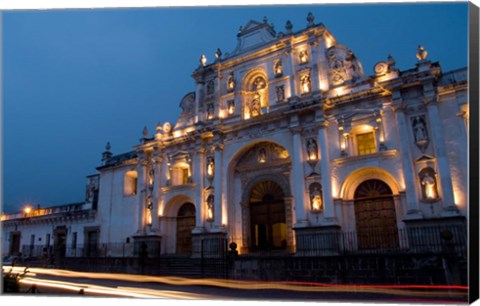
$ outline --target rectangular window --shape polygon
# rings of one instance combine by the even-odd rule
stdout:
[[[46,234],[45,245],[47,247],[51,246],[50,245],[50,241],[51,237],[50,239],[50,234]]]
[[[375,153],[376,151],[375,141],[373,132],[369,132],[367,133],[361,134],[357,134],[356,137],[358,153],[358,155],[362,155]]]

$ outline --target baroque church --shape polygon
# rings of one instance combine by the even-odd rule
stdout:
[[[41,244],[87,245],[92,250],[111,243],[146,244],[150,255],[178,254],[199,257],[204,240],[220,238],[236,243],[238,254],[272,253],[287,254],[307,254],[312,248],[329,250],[336,240],[321,237],[344,237],[343,245],[353,250],[403,248],[415,242],[401,234],[413,229],[442,225],[466,225],[468,182],[467,160],[469,113],[466,67],[445,73],[439,63],[430,61],[427,50],[421,46],[412,46],[412,53],[419,60],[413,68],[400,71],[391,55],[375,64],[372,74],[367,74],[353,51],[336,40],[332,33],[309,12],[305,28],[296,32],[288,21],[284,31],[277,33],[266,18],[261,22],[251,20],[238,31],[236,50],[224,54],[219,48],[210,62],[203,54],[192,76],[196,86],[180,100],[181,113],[177,122],[157,124],[155,132],[145,129],[140,143],[124,154],[114,154],[108,143],[96,175],[87,177],[87,195],[84,203],[30,211],[2,216],[3,238],[3,255],[24,252],[23,245],[38,245],[41,237],[47,237]],[[117,250],[110,248],[107,256],[117,256]]]

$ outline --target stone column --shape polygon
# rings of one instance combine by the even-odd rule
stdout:
[[[136,169],[138,174],[137,183],[137,192],[135,204],[136,204],[138,209],[137,224],[138,228],[137,229],[137,234],[145,234],[145,221],[146,216],[145,211],[146,207],[145,206],[145,197],[147,185],[145,184],[146,180],[145,178],[146,174],[146,162],[144,157],[140,157],[139,162]]]
[[[290,91],[291,97],[295,97],[297,95],[295,83],[296,83],[295,63],[294,52],[291,48],[287,55],[289,60],[288,63],[289,63],[287,72],[289,76],[290,87]]]
[[[331,179],[329,163],[329,154],[327,146],[329,142],[327,138],[327,122],[323,122],[319,124],[318,135],[318,142],[320,149],[321,180],[323,194],[324,208],[324,218],[329,221],[334,221],[335,219],[334,205],[332,196],[331,185]]]
[[[196,123],[202,118],[200,112],[199,106],[202,99],[203,99],[203,95],[204,85],[203,81],[197,81],[196,84],[195,104],[195,123]]]
[[[202,233],[204,228],[205,210],[204,186],[205,162],[205,149],[201,145],[197,143],[197,149],[193,158],[193,180],[196,185],[195,192],[195,202],[198,209],[196,213],[196,225],[193,231],[195,233]]]
[[[222,199],[223,191],[222,193],[223,181],[222,172],[223,164],[223,145],[217,144],[215,147],[215,163],[214,192],[214,214],[215,218],[214,223],[214,230],[220,231],[222,227]]]
[[[292,168],[292,185],[294,200],[294,207],[296,218],[296,222],[294,226],[299,227],[304,227],[308,225],[308,222],[306,216],[304,184],[305,175],[304,172],[304,165],[303,163],[304,159],[300,131],[301,133],[301,127],[295,127],[291,129],[293,136],[293,145]]]
[[[153,190],[152,194],[153,198],[152,221],[151,232],[155,233],[159,233],[159,204],[162,195],[160,187],[161,187],[160,180],[161,180],[162,162],[163,160],[161,156],[158,148],[155,148],[153,159],[154,179]]]
[[[315,42],[310,42],[311,48],[311,59],[312,67],[310,75],[312,81],[311,84],[311,92],[319,91],[320,87],[319,83],[318,66],[317,61],[318,57],[317,46]]]
[[[407,208],[407,218],[411,218],[420,213],[418,203],[417,188],[415,188],[416,175],[412,169],[413,165],[413,161],[411,149],[411,146],[408,140],[409,139],[403,103],[400,92],[394,92],[393,95],[394,104],[398,106],[395,107],[395,113],[396,121],[400,136],[400,152],[405,183]]]
[[[451,178],[451,174],[446,151],[445,144],[443,140],[443,130],[439,115],[438,108],[435,102],[431,100],[427,105],[428,117],[432,128],[430,129],[434,143],[438,167],[438,175],[440,178],[443,197],[443,207],[447,215],[451,212],[456,212],[457,208],[454,202],[453,190]]]

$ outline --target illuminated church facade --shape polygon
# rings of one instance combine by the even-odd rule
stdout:
[[[176,124],[159,123],[154,131],[144,130],[142,141],[126,154],[114,155],[108,143],[96,175],[89,177],[85,211],[95,212],[81,219],[57,221],[78,226],[74,238],[80,243],[100,245],[119,242],[146,243],[153,253],[199,256],[204,240],[218,238],[237,243],[239,254],[270,252],[299,254],[325,242],[316,239],[326,233],[354,233],[346,243],[353,249],[402,247],[409,242],[398,235],[409,228],[443,224],[465,224],[468,198],[467,186],[468,114],[467,68],[443,73],[439,64],[428,59],[426,50],[419,45],[416,55],[418,62],[412,69],[401,71],[395,67],[395,59],[391,56],[375,65],[371,76],[366,74],[359,60],[349,48],[340,44],[323,24],[314,22],[314,15],[308,14],[306,28],[295,32],[288,21],[283,32],[277,33],[266,19],[260,22],[251,20],[237,32],[237,49],[225,54],[218,50],[210,63],[204,55],[193,75],[195,90],[181,98],[181,113]],[[6,238],[4,249],[12,249],[9,232],[17,221],[17,231],[29,224],[7,216],[2,219]],[[65,230],[65,241],[71,241],[73,233]],[[27,234],[20,244],[29,243]]]

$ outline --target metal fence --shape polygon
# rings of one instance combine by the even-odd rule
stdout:
[[[323,256],[349,254],[370,254],[393,253],[419,253],[446,254],[462,256],[466,256],[467,248],[467,235],[465,226],[461,225],[450,225],[448,226],[431,226],[415,227],[397,230],[379,229],[371,229],[358,232],[345,232],[335,231],[323,233],[310,233],[297,236],[297,250],[296,255],[305,256]]]
[[[306,233],[296,234],[296,250],[272,251],[265,250],[253,251],[248,255],[269,256],[279,255],[314,256],[331,256],[349,254],[413,253],[423,253],[456,255],[466,257],[467,251],[467,236],[466,227],[462,225],[451,225],[447,226],[431,226],[413,227],[397,230],[372,230],[357,232],[344,232],[338,231]],[[22,245],[22,255],[28,257],[62,256],[67,257],[116,257],[120,258],[141,256],[141,245],[137,243],[105,243],[96,245],[87,244],[70,247],[57,247],[41,245]],[[228,240],[224,238],[208,238],[201,241],[201,258],[206,259],[222,259],[231,257],[237,254],[230,254]],[[153,258],[162,256],[159,243],[154,244],[148,243],[147,257]]]

